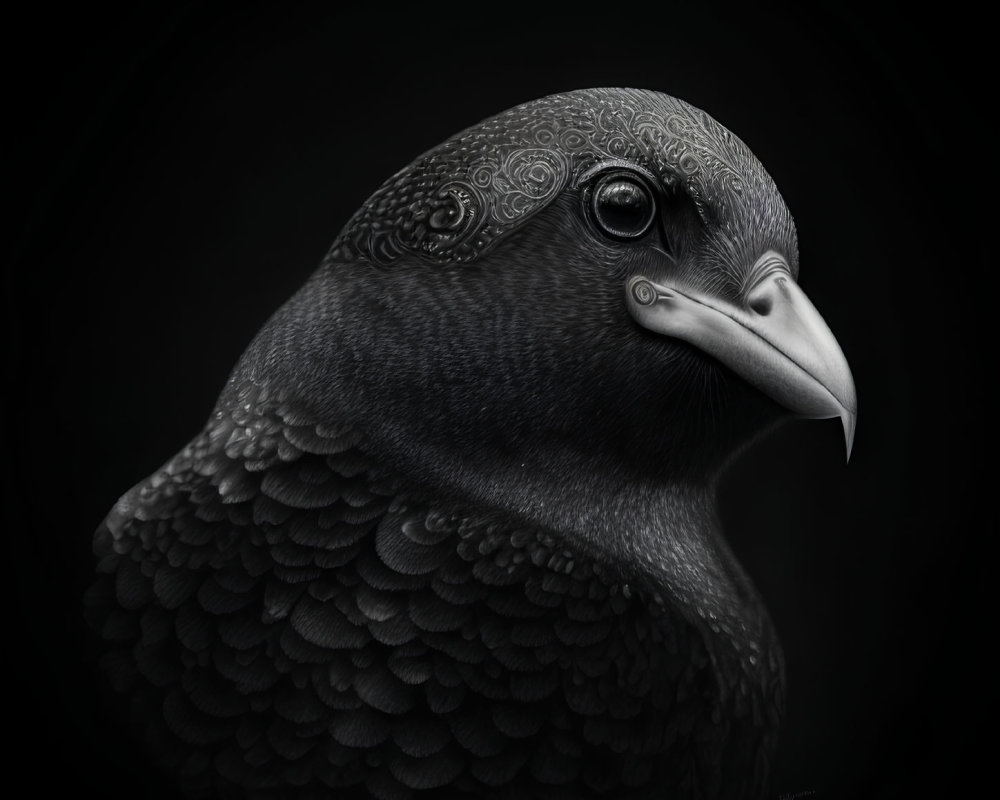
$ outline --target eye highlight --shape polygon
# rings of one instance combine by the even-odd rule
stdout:
[[[605,235],[620,240],[632,240],[641,237],[650,229],[656,213],[656,204],[651,190],[645,180],[634,173],[624,170],[615,170],[600,177],[589,194],[587,203],[592,220]]]

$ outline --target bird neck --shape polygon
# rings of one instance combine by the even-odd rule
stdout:
[[[527,525],[551,534],[577,558],[591,559],[612,581],[639,592],[701,632],[719,674],[771,684],[782,669],[776,635],[761,599],[724,539],[718,517],[715,482],[687,483],[651,479],[631,472],[626,464],[588,459],[578,451],[555,448],[518,454],[517,458],[449,450],[446,442],[433,451],[424,450],[412,473],[419,483],[472,509],[483,509],[511,520],[511,529]],[[405,463],[397,453],[389,457],[396,468]]]

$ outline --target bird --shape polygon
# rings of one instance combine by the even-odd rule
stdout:
[[[133,709],[136,727],[157,764],[188,796],[380,798],[759,798],[765,796],[785,706],[785,666],[775,627],[756,589],[724,538],[716,503],[718,479],[738,453],[788,418],[839,418],[850,454],[857,412],[856,388],[843,350],[800,286],[796,225],[773,180],[746,144],[706,113],[668,94],[644,89],[600,88],[564,92],[519,105],[458,133],[385,181],[349,220],[312,276],[263,326],[235,365],[204,428],[158,470],[123,495],[94,534],[95,579],[84,601],[110,684]]]

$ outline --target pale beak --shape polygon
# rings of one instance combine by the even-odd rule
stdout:
[[[764,276],[747,295],[745,305],[737,305],[685,288],[658,284],[643,277],[632,277],[626,291],[628,310],[637,323],[650,331],[676,337],[704,351],[781,405],[806,418],[839,417],[843,424],[848,460],[852,450],[857,412],[856,392],[852,374],[839,344],[816,309],[786,269],[777,269]]]

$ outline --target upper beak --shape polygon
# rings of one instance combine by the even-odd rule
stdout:
[[[738,306],[692,290],[658,284],[640,276],[630,279],[626,293],[629,312],[640,325],[650,330],[679,338],[703,350],[780,404],[806,418],[840,417],[843,423],[848,460],[852,451],[857,411],[856,391],[850,369],[837,341],[814,306],[785,269],[777,269],[764,276],[747,295],[745,306]]]

